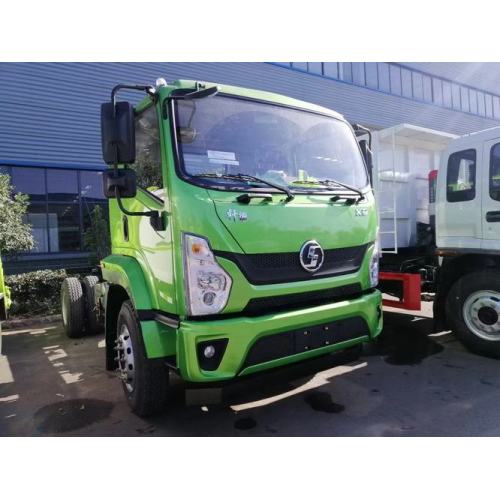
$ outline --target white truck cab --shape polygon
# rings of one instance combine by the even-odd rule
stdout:
[[[500,126],[453,139],[443,154],[438,174],[436,196],[436,238],[437,254],[441,256],[434,307],[435,317],[442,319],[472,351],[495,357],[500,357]]]
[[[436,239],[437,247],[444,252],[448,250],[491,252],[500,254],[500,126],[460,137],[451,141],[442,159],[438,175],[436,198]]]

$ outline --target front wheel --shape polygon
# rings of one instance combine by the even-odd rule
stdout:
[[[130,301],[125,301],[122,306],[118,317],[116,346],[118,367],[124,392],[130,407],[136,415],[143,417],[162,413],[165,409],[168,401],[169,391],[169,371],[162,359],[148,359],[146,353],[139,321]]]
[[[493,270],[486,272],[471,273],[463,276],[453,284],[448,293],[446,300],[446,313],[447,319],[453,331],[466,347],[478,354],[496,358],[500,358],[500,272]]]

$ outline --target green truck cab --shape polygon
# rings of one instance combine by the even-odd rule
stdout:
[[[119,85],[113,90],[111,102],[101,105],[103,157],[110,167],[104,174],[104,191],[109,200],[112,253],[101,262],[100,276],[66,280],[62,288],[63,321],[70,337],[105,328],[107,368],[119,370],[126,396],[133,411],[142,416],[162,411],[168,402],[168,375],[175,369],[185,381],[202,384],[217,383],[360,345],[376,337],[382,329],[381,294],[376,289],[378,278],[378,217],[364,157],[367,149],[359,146],[353,128],[341,115],[324,108],[276,94],[204,82],[178,81],[168,84],[161,78],[154,87]],[[116,95],[121,90],[140,90],[148,95],[134,108],[127,102],[117,102]]]

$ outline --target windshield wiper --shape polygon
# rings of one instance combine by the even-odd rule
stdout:
[[[286,201],[291,201],[295,197],[291,191],[287,187],[279,185],[261,178],[246,174],[239,173],[235,174],[227,174],[205,173],[200,174],[196,174],[193,176],[198,177],[217,178],[234,180],[249,181],[259,182],[273,188],[286,194],[287,196]]]
[[[359,199],[356,201],[360,201],[365,198],[364,194],[358,189],[350,185],[334,180],[325,179],[323,180],[294,181],[294,183],[299,184],[318,184],[326,186],[332,186],[336,185],[341,187],[358,195],[357,198]]]

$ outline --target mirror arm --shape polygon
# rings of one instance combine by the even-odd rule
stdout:
[[[217,85],[212,87],[204,88],[198,88],[190,92],[179,94],[171,94],[167,97],[166,101],[190,100],[202,98],[209,97],[216,95],[219,91]]]
[[[359,132],[359,135],[362,135],[366,133],[368,136],[368,146],[371,150],[372,144],[372,135],[371,130],[359,124],[355,123],[356,124],[351,124],[355,132]]]
[[[125,89],[130,90],[142,91],[147,93],[151,97],[154,99],[156,95],[154,86],[150,85],[136,85],[122,84],[118,84],[112,89],[111,94],[111,101],[113,104],[113,119],[115,116],[116,94],[121,90]]]
[[[159,217],[159,213],[160,212],[156,211],[134,212],[128,211],[123,205],[120,194],[119,195],[119,190],[118,186],[115,186],[115,196],[120,209],[125,215],[132,216],[145,216],[153,218],[155,218]]]

